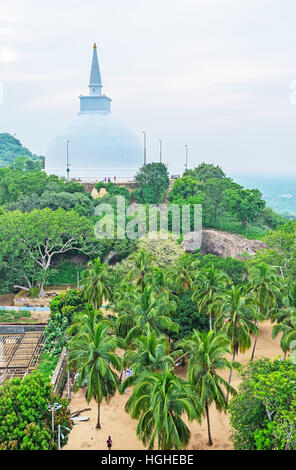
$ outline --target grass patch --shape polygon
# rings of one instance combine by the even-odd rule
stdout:
[[[36,323],[36,320],[32,317],[30,312],[26,311],[3,310],[0,310],[0,323],[15,323],[15,322],[28,324],[32,323]]]
[[[226,232],[240,235],[248,239],[262,239],[270,230],[260,227],[259,225],[250,223],[248,226],[247,232],[246,234],[246,230],[239,221],[229,219],[225,219],[222,224],[208,225],[207,228],[213,228],[217,230],[221,230]]]

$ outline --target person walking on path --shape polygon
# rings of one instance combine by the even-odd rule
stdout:
[[[107,440],[107,445],[108,449],[111,449],[112,445],[112,443],[111,436],[109,436]]]

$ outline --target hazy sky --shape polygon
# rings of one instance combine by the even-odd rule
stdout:
[[[48,141],[71,120],[79,108],[78,95],[87,92],[93,41],[97,42],[104,92],[112,98],[112,113],[133,128],[142,138],[142,130],[146,130],[148,147],[147,152],[148,161],[158,160],[158,138],[163,140],[163,161],[168,162],[171,173],[184,170],[185,144],[189,146],[189,168],[203,161],[221,165],[226,172],[239,173],[296,174],[296,104],[291,103],[291,82],[296,81],[296,0],[18,0],[0,0],[0,78],[3,90],[3,102],[0,106],[0,131],[14,134],[35,153],[44,154]]]

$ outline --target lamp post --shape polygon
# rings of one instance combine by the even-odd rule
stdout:
[[[143,131],[144,141],[144,165],[146,165],[146,156],[147,152],[146,137],[146,133],[147,132]]]
[[[67,178],[69,181],[70,171],[69,155],[69,142],[71,141],[67,140],[67,161],[66,166]]]
[[[54,440],[54,412],[62,408],[62,407],[63,406],[58,403],[54,403],[52,404],[48,404],[48,411],[51,411],[52,417],[52,426],[53,442]]]
[[[185,171],[187,171],[188,167],[188,145],[185,145]]]
[[[163,140],[159,139],[160,151],[160,164],[162,161],[162,141]]]

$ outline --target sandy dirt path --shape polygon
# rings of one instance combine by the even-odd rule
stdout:
[[[137,439],[136,432],[137,421],[131,419],[124,409],[125,404],[132,391],[130,390],[123,395],[116,394],[110,404],[102,403],[101,408],[101,430],[96,430],[95,428],[97,417],[97,404],[93,400],[88,406],[85,400],[82,391],[77,392],[71,400],[70,406],[72,411],[79,410],[90,407],[91,410],[83,413],[82,416],[88,416],[89,420],[85,422],[79,422],[71,431],[68,444],[64,448],[65,450],[76,449],[85,449],[102,450],[107,449],[106,440],[110,434],[113,442],[112,450],[144,450],[144,445]],[[230,435],[230,427],[228,415],[218,413],[214,405],[210,409],[210,416],[213,444],[212,448],[207,446],[207,424],[205,419],[200,426],[198,422],[188,423],[192,436],[187,450],[193,450],[209,449],[214,450],[233,449],[232,443],[229,439]],[[272,359],[279,356],[283,356],[280,346],[280,337],[274,340],[271,337],[271,325],[268,320],[260,325],[260,334],[257,343],[256,358],[265,357]],[[243,355],[239,354],[237,360],[242,363],[247,363],[250,357],[252,348]],[[232,384],[236,389],[240,381],[240,377],[235,370],[232,377]],[[175,370],[181,377],[186,378],[186,371],[180,367]],[[228,378],[228,372],[223,374],[223,378]]]

